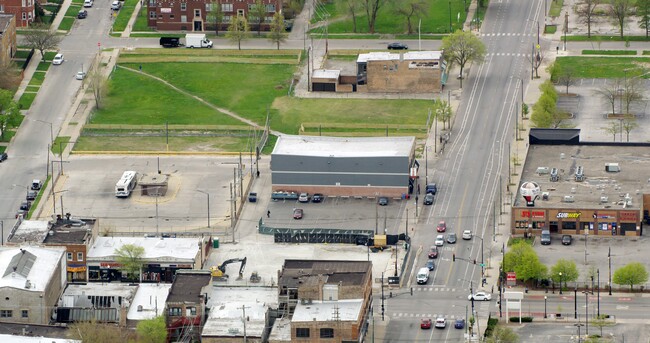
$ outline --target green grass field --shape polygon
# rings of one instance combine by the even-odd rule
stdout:
[[[151,32],[155,31],[152,28],[148,27],[148,18],[146,10],[141,8],[141,10],[137,17],[132,29],[132,31],[141,32]]]
[[[637,54],[637,50],[582,50],[582,55],[635,55]]]
[[[19,108],[25,110],[30,108],[37,94],[38,93],[30,93],[24,92],[18,102],[18,104]]]
[[[450,22],[452,27],[452,31],[462,28],[466,15],[464,7],[467,3],[468,7],[470,1],[464,0],[432,0],[426,2],[430,4],[426,16],[422,18],[421,33],[448,33],[450,30]],[[396,1],[394,2],[388,2],[379,10],[375,25],[375,33],[383,33],[398,34],[407,32],[407,25],[405,17],[396,14],[395,6],[400,3]],[[334,11],[335,16],[331,16],[331,22],[328,27],[329,33],[353,33],[353,24],[351,18],[348,14],[344,12],[338,13]],[[365,11],[361,11],[357,17],[357,33],[365,33],[369,32],[367,18]],[[415,15],[411,20],[412,30],[417,34],[418,19]],[[324,28],[316,28],[310,32],[323,32]],[[343,15],[345,19],[339,20]],[[323,12],[319,15],[323,18]],[[319,18],[316,14],[314,17]]]
[[[69,17],[67,16],[63,18],[58,28],[60,30],[69,31],[74,23],[76,19],[76,15],[75,17]]]
[[[650,57],[592,57],[571,56],[567,57],[557,57],[556,62],[562,67],[571,67],[575,72],[575,78],[619,78],[639,76],[644,74],[647,67],[650,62]],[[645,78],[650,77],[646,74]]]
[[[557,17],[560,16],[562,9],[564,0],[549,0],[550,2],[549,16],[553,17]]]
[[[65,16],[68,17],[76,17],[78,14],[79,10],[81,10],[82,6],[78,5],[71,4],[66,12]]]
[[[133,12],[138,1],[139,0],[125,0],[122,7],[119,11],[117,16],[115,19],[113,26],[113,31],[118,32],[124,31]]]
[[[41,71],[35,71],[29,83],[30,86],[40,86],[43,82],[45,78],[46,73]]]
[[[623,38],[620,37],[620,35],[610,35],[600,36],[592,34],[591,38],[587,37],[587,35],[577,35],[571,36],[567,35],[566,38],[567,41],[590,41],[594,42],[603,41],[645,41],[650,41],[650,38],[643,36],[631,36],[627,35]],[[564,36],[561,38],[564,39]]]

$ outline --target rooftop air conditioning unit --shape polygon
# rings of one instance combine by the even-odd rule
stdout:
[[[606,163],[605,166],[605,171],[608,172],[620,172],[620,168],[618,163]]]
[[[558,182],[559,180],[558,169],[556,168],[552,168],[550,172],[550,181],[553,182]]]
[[[543,192],[542,195],[542,200],[547,201],[549,200],[550,194],[549,192]]]
[[[584,170],[583,166],[578,166],[575,173],[575,181],[577,182],[581,182],[585,180]]]
[[[608,201],[608,197],[606,196],[601,196],[600,199],[600,203],[607,203]]]
[[[549,174],[550,170],[550,168],[548,167],[538,167],[536,171],[536,172],[538,175],[542,175]]]
[[[568,203],[573,203],[575,201],[573,196],[567,195],[568,196],[564,196],[563,201],[563,202]]]

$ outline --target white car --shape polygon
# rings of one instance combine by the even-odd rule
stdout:
[[[306,203],[310,201],[309,194],[304,192],[302,193],[300,193],[298,200],[298,201],[302,203]]]
[[[435,245],[438,246],[443,246],[444,244],[444,236],[442,235],[437,235],[436,239],[435,240]]]
[[[462,234],[462,239],[465,240],[471,240],[472,238],[472,232],[469,230],[464,230]]]
[[[468,300],[472,300],[472,298],[476,301],[490,301],[491,299],[491,294],[486,293],[486,292],[481,291],[479,292],[478,292],[473,295],[472,294],[468,295]]]
[[[78,80],[83,80],[85,78],[86,74],[85,72],[80,71],[76,74],[75,78]]]
[[[93,6],[93,0],[85,0],[83,6],[87,8],[89,8]]]
[[[435,326],[436,328],[440,328],[442,329],[446,328],[446,322],[445,318],[441,317],[439,317],[436,319]]]
[[[55,65],[61,65],[64,61],[64,55],[59,53],[58,55],[57,53],[52,61],[52,64]]]

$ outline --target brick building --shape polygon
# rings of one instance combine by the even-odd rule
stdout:
[[[14,55],[16,51],[16,21],[14,15],[8,14],[0,14],[0,63],[4,64],[10,62]]]
[[[35,0],[0,0],[0,13],[15,15],[15,27],[26,27],[30,25],[33,21],[35,17]]]
[[[186,335],[192,336],[191,341],[199,341],[201,332],[206,319],[206,306],[208,295],[212,286],[212,277],[210,271],[204,270],[178,270],[167,298],[165,315],[168,332],[168,339],[173,342]]]
[[[404,53],[374,52],[359,55],[357,61],[357,92],[395,92],[426,93],[441,92],[447,77],[446,63],[443,59],[441,51],[413,51]]]
[[[210,14],[213,10],[213,6],[220,5],[222,10],[223,16],[220,26],[220,30],[225,30],[228,26],[234,16],[243,16],[249,19],[251,31],[257,30],[257,20],[251,18],[249,13],[255,5],[255,0],[183,0],[179,1],[171,0],[151,0],[147,3],[148,23],[149,26],[161,31],[186,31],[199,32],[209,30],[214,30],[215,24]],[[262,26],[262,30],[268,30],[271,21],[276,12],[282,12],[282,0],[262,0],[267,10]]]

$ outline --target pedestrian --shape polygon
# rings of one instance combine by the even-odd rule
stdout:
[[[268,210],[267,213],[267,218],[270,218],[270,210]]]
[[[140,73],[142,70],[142,66],[140,63],[139,68]]]
[[[260,175],[259,169],[256,173],[257,177],[258,179]]]

